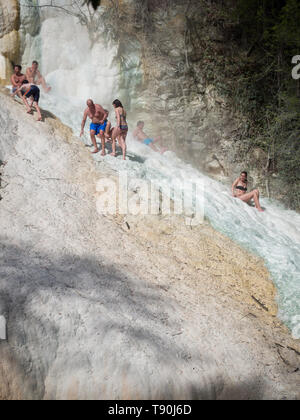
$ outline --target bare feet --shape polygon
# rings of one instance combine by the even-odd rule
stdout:
[[[51,87],[47,87],[46,89],[45,87],[45,92],[48,93],[51,89]]]
[[[260,212],[264,212],[265,211],[261,208],[256,209]]]
[[[104,152],[103,150],[101,153],[101,156],[105,156],[106,154],[105,150]]]
[[[95,149],[95,150],[90,153],[93,153],[94,154],[99,152],[99,149]]]
[[[42,117],[40,117],[36,120],[38,121],[42,121]]]
[[[32,110],[27,110],[27,114],[32,114]]]
[[[116,153],[110,153],[110,155],[115,157],[116,155]]]

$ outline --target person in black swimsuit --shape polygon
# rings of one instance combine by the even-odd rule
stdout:
[[[256,189],[248,193],[247,192],[247,172],[243,171],[240,176],[236,179],[232,185],[232,193],[233,197],[239,198],[241,200],[245,202],[248,202],[253,199],[255,203],[255,207],[256,207],[258,211],[262,212],[264,211],[261,207],[259,201],[259,191],[260,190]]]
[[[126,138],[128,131],[128,127],[126,119],[126,112],[121,102],[117,99],[112,103],[115,109],[115,110],[117,125],[113,130],[112,135],[112,151],[111,155],[116,157],[116,139],[118,139],[119,144],[122,149],[123,159],[124,161],[126,158]]]

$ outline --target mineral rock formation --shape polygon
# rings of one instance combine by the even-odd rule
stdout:
[[[19,57],[19,38],[18,34],[19,24],[19,2],[16,0],[0,0],[0,83],[2,84],[7,82],[11,73],[11,67],[12,63],[16,63]]]
[[[96,181],[104,176],[116,180],[116,175],[103,164],[97,170],[89,152],[75,136],[52,115],[44,111],[45,123],[34,122],[34,117],[25,113],[23,106],[0,92],[0,159],[7,162],[3,169],[3,185],[0,204],[0,314],[7,320],[7,341],[0,341],[0,398],[50,399],[197,398],[221,399],[232,398],[299,398],[298,345],[276,318],[275,291],[263,262],[214,231],[207,223],[192,229],[179,217],[145,216],[126,217],[119,215],[107,217],[96,212]]]

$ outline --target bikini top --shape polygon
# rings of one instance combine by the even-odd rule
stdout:
[[[247,188],[239,185],[235,187],[235,188],[246,192],[247,190]]]

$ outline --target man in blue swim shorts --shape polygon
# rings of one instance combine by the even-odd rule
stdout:
[[[166,151],[168,150],[160,144],[159,148],[157,144],[161,142],[161,137],[159,136],[153,139],[148,136],[147,135],[143,130],[144,126],[144,122],[142,121],[137,121],[137,126],[133,132],[133,137],[140,142],[141,142],[147,146],[150,146],[153,150],[162,154]]]
[[[101,155],[104,156],[105,154],[105,137],[104,133],[106,128],[107,122],[108,112],[105,111],[102,106],[98,104],[94,104],[94,103],[90,98],[87,102],[87,107],[84,113],[83,120],[82,120],[80,136],[82,136],[84,132],[84,129],[87,117],[88,117],[93,121],[90,125],[90,135],[92,142],[94,146],[94,151],[91,153],[95,153],[99,152],[95,136],[99,136],[101,140],[102,150]]]

